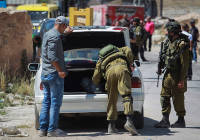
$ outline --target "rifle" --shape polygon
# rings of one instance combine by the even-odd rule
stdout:
[[[189,48],[189,46],[184,47],[181,49],[179,51],[175,56],[174,59],[169,60],[168,64],[169,65],[165,66],[163,60],[164,59],[163,56],[162,52],[163,54],[163,48],[164,42],[161,42],[161,46],[159,55],[158,68],[157,72],[156,72],[158,76],[157,81],[157,88],[159,84],[159,78],[161,74],[165,72],[170,64],[174,62],[174,61],[180,57],[180,56],[184,51],[185,50]]]
[[[159,85],[159,79],[160,75],[164,72],[162,72],[163,60],[162,54],[164,42],[162,40],[161,45],[161,46],[159,54],[158,66],[157,69],[158,67],[156,74],[157,72],[158,77],[157,78],[157,88]]]

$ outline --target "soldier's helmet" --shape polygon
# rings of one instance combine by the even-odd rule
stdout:
[[[169,33],[170,32],[177,33],[177,34],[181,32],[181,25],[176,21],[171,21],[173,22],[168,22],[165,27]]]
[[[138,17],[134,17],[132,20],[132,22],[136,22],[136,23],[140,24],[140,18]]]

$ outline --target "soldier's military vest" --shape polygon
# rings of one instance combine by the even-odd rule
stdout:
[[[178,39],[171,43],[170,41],[167,42],[165,53],[165,64],[166,68],[170,71],[174,71],[174,72],[180,69],[180,56],[183,52],[184,50],[188,49],[188,43],[187,45],[188,41],[184,38],[179,38],[181,39]],[[179,46],[183,46],[182,48]],[[185,44],[180,44],[183,43]]]
[[[105,72],[107,67],[109,63],[119,58],[123,59],[124,60],[125,60],[124,66],[125,65],[129,66],[129,63],[127,59],[125,54],[123,52],[119,51],[119,49],[115,46],[111,45],[107,45],[107,46],[100,50],[99,53],[99,59],[101,62],[101,72],[104,78],[105,76]]]
[[[137,27],[132,27],[131,29],[133,33],[133,34],[134,37],[132,37],[136,39],[136,46],[138,46],[142,45],[143,41],[142,34],[142,27],[140,26],[135,26]]]

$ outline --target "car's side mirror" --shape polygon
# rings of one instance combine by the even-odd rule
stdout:
[[[32,72],[38,71],[38,70],[40,66],[40,64],[38,63],[29,63],[28,66],[28,70]]]
[[[134,60],[134,64],[138,67],[140,67],[140,63],[139,60]]]

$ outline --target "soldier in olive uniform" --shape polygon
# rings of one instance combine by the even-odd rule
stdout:
[[[124,126],[126,130],[128,130],[132,135],[136,135],[138,134],[134,126],[132,121],[133,111],[133,106],[132,104],[133,100],[131,94],[131,75],[130,64],[132,64],[134,59],[130,48],[129,47],[125,47],[119,48],[113,45],[107,45],[99,51],[99,59],[96,65],[92,80],[93,80],[94,84],[98,85],[100,83],[102,76],[106,81],[105,90],[106,90],[108,94],[107,115],[107,120],[109,121],[108,128],[108,132],[109,134],[116,133],[118,132],[115,126],[116,121],[118,116],[117,111],[117,107],[118,93],[122,96],[123,100],[124,109],[124,113],[126,116],[127,120]]]
[[[130,28],[130,40],[132,52],[134,56],[135,56],[137,60],[139,60],[139,56],[138,55],[140,48],[143,44],[143,40],[142,35],[143,37],[142,32],[142,27],[140,25],[140,19],[138,17],[134,17],[132,21],[132,26]]]
[[[163,60],[162,69],[166,69],[163,80],[161,94],[161,104],[163,117],[161,121],[157,124],[154,126],[157,128],[166,128],[170,127],[169,116],[171,110],[171,106],[170,99],[172,97],[174,107],[178,117],[178,119],[175,123],[171,125],[171,127],[184,128],[185,126],[185,122],[184,117],[186,113],[184,103],[184,92],[186,92],[187,88],[187,82],[186,78],[189,65],[189,41],[186,35],[181,34],[181,27],[179,23],[175,21],[171,22],[168,22],[166,26],[167,32],[168,32],[167,37],[164,42],[164,48],[162,51],[162,55],[161,53]],[[161,71],[158,71],[158,74],[161,74]]]

